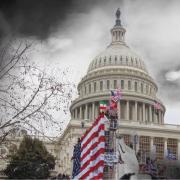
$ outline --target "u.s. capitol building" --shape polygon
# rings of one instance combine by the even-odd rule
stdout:
[[[102,100],[109,101],[110,95],[110,90],[116,89],[118,86],[122,91],[122,98],[118,104],[120,111],[118,119],[119,128],[116,132],[124,137],[126,143],[129,144],[132,140],[132,136],[136,134],[139,138],[137,145],[137,150],[148,156],[152,153],[155,144],[156,150],[156,157],[160,160],[165,157],[168,149],[175,155],[178,160],[180,160],[180,127],[176,125],[169,125],[164,123],[165,107],[160,99],[156,96],[158,88],[155,82],[148,72],[148,71],[143,61],[125,42],[125,37],[126,29],[122,26],[119,11],[116,15],[116,21],[114,26],[111,30],[112,41],[105,50],[95,57],[90,64],[86,75],[81,80],[78,85],[78,89],[79,97],[72,102],[70,109],[71,115],[71,119],[59,141],[60,145],[60,169],[61,173],[71,174],[72,168],[72,162],[71,160],[73,151],[73,147],[77,141],[77,137],[81,137],[86,128],[90,127],[93,121],[98,117],[99,111],[99,102]],[[160,103],[160,108],[156,109],[154,108],[155,103]]]

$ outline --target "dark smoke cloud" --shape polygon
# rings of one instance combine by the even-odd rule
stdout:
[[[88,13],[94,5],[98,5],[99,3],[103,3],[105,0],[66,0],[0,0],[0,33],[1,37],[10,33],[16,36],[23,36],[27,37],[29,36],[33,36],[38,39],[44,40],[52,33],[56,31],[57,27],[60,28],[67,19],[69,14],[84,13]]]

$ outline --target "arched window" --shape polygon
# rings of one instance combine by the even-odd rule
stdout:
[[[124,80],[121,80],[121,89],[124,89]]]
[[[91,84],[89,84],[89,93],[91,93]]]
[[[131,65],[133,65],[133,58],[131,58]]]
[[[128,81],[128,90],[131,90],[132,86],[131,88],[131,81]]]
[[[128,66],[128,57],[126,55],[126,63]]]
[[[107,80],[107,89],[110,89],[110,82],[111,81]]]
[[[106,64],[106,56],[104,59],[104,64]]]
[[[96,82],[94,82],[94,92],[96,92]]]
[[[117,80],[114,80],[114,89],[118,88],[117,87]]]
[[[117,56],[115,56],[115,64],[117,64]]]
[[[86,86],[85,85],[85,95],[87,91]]]
[[[122,55],[120,59],[121,63],[122,65]]]
[[[101,59],[100,57],[99,64],[101,64]]]
[[[100,90],[103,90],[103,81],[100,81]]]
[[[110,55],[109,62],[111,65],[111,57]]]
[[[148,85],[146,85],[146,94],[148,94]]]
[[[141,83],[141,93],[143,93],[143,83]]]
[[[135,82],[134,86],[135,88],[136,93],[137,91],[137,82]]]

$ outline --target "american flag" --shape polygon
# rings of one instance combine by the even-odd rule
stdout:
[[[160,110],[161,108],[161,107],[160,103],[159,103],[155,101],[154,107],[156,110]]]
[[[121,99],[122,95],[122,93],[121,89],[117,88],[119,89],[113,90],[115,91],[111,90],[111,100],[115,102],[116,102]]]
[[[80,140],[74,147],[73,156],[72,160],[73,158],[73,167],[72,178],[73,178],[77,175],[79,174],[80,170],[80,163],[81,149],[81,145]]]
[[[105,123],[107,120],[106,115],[105,117],[102,113],[96,120],[91,127],[84,135],[81,139],[81,147],[80,164],[81,162],[80,173],[73,179],[99,179],[103,178],[104,162],[105,142]]]

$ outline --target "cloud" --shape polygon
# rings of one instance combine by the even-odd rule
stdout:
[[[178,71],[173,71],[167,72],[165,76],[167,81],[175,81],[179,79],[180,79],[180,70]]]
[[[3,29],[15,34],[15,36],[29,38],[34,37],[35,41],[38,45],[35,53],[32,52],[31,59],[55,66],[59,66],[60,68],[69,67],[72,71],[69,75],[77,84],[84,75],[85,75],[89,64],[95,56],[106,48],[111,41],[110,29],[113,27],[115,19],[114,13],[119,6],[121,10],[121,20],[123,25],[126,29],[126,41],[129,47],[142,56],[151,76],[153,77],[159,88],[158,95],[163,101],[165,106],[169,107],[173,104],[173,108],[177,109],[180,99],[180,83],[179,79],[180,63],[180,56],[179,52],[180,42],[180,0],[153,0],[149,1],[139,0],[110,0],[78,0],[74,1],[56,0],[44,0],[42,4],[40,0],[17,0],[0,8],[0,24],[3,20]],[[170,118],[171,114],[175,112],[177,117],[178,110],[174,111],[170,107],[167,118]]]
[[[93,0],[89,1],[79,0],[73,1],[75,0],[25,0],[27,1],[21,0],[13,0],[15,1],[7,0],[1,0],[0,7],[0,23],[4,30],[9,27],[11,35],[18,37],[30,37],[32,36],[38,39],[42,40],[46,39],[53,33],[57,31],[57,28],[61,27],[63,30],[63,24],[68,20],[69,22],[69,16],[73,15],[74,17],[78,13],[87,13],[92,7],[97,6],[100,2],[102,3],[107,0]],[[2,34],[7,31],[0,32]],[[6,22],[6,24],[4,23],[1,22]]]

